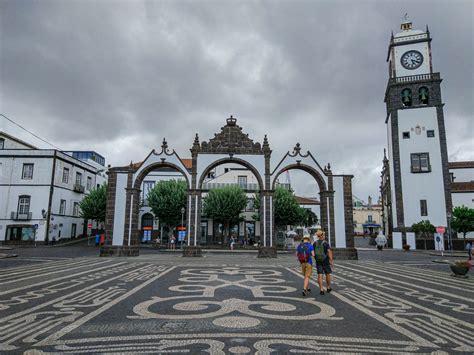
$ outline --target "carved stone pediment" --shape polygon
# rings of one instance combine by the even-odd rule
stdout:
[[[235,154],[264,154],[262,146],[259,142],[255,142],[242,132],[242,128],[236,124],[236,119],[231,116],[231,117],[227,119],[227,124],[221,128],[221,132],[215,134],[214,138],[212,138],[207,142],[205,141],[201,142],[199,153],[226,154],[234,155]]]

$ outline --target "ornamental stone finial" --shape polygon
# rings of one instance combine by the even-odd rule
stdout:
[[[228,117],[226,121],[227,122],[227,126],[235,126],[236,124],[237,119],[232,116],[234,115],[230,115],[229,119]]]
[[[294,148],[294,152],[293,152],[296,156],[296,154],[300,154],[301,148],[299,141],[298,144],[297,142]]]
[[[161,146],[164,151],[168,148],[168,145],[166,140],[164,137],[163,141],[162,146]]]
[[[198,133],[196,133],[194,141],[194,145],[199,145],[199,138]]]

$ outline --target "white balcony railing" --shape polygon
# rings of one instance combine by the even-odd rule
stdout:
[[[12,211],[11,214],[11,219],[14,220],[31,220],[32,216],[32,212],[22,213],[20,213],[16,211]]]

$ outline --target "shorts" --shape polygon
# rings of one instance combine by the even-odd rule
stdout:
[[[301,269],[304,276],[305,277],[311,277],[312,275],[312,264],[308,263],[302,263],[301,265]]]
[[[331,274],[332,272],[331,266],[328,258],[325,258],[322,263],[320,263],[316,262],[316,266],[317,274]]]

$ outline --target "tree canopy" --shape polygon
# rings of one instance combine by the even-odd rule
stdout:
[[[274,204],[275,224],[279,227],[290,225],[295,225],[300,224],[307,227],[314,225],[318,223],[318,216],[309,208],[300,207],[293,192],[281,187],[277,187],[273,196]],[[255,195],[254,198],[254,205],[256,213],[251,217],[257,221],[261,220],[259,212],[260,202],[259,196]]]
[[[104,222],[106,213],[106,197],[107,185],[103,184],[91,190],[82,200],[79,204],[80,210],[79,216],[87,220],[94,220],[100,222]]]
[[[275,224],[278,226],[295,225],[301,222],[303,218],[303,214],[294,194],[290,191],[280,187],[276,187],[274,194],[274,214]]]
[[[217,222],[224,223],[224,229],[225,243],[227,243],[229,229],[230,225],[238,222],[239,220],[240,214],[245,208],[247,204],[247,197],[244,191],[239,186],[226,186],[226,187],[210,190],[203,202],[203,214]]]
[[[419,222],[412,225],[412,229],[414,233],[419,234],[426,236],[430,234],[430,233],[434,233],[436,230],[435,226],[431,224],[429,220],[423,220]]]
[[[181,223],[182,217],[181,209],[186,207],[186,200],[187,186],[185,181],[181,180],[168,180],[166,181],[158,181],[155,185],[149,192],[147,196],[149,206],[150,206],[153,212],[160,220],[160,222],[169,226],[171,232]]]
[[[468,232],[474,231],[474,209],[464,206],[459,207],[454,207],[452,215],[453,217],[451,221],[451,228],[455,231],[463,234],[464,241]]]

